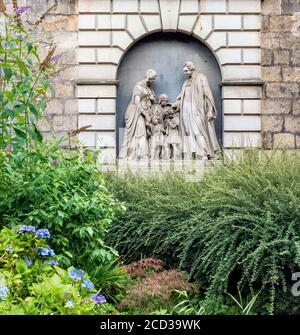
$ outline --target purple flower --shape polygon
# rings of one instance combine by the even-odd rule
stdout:
[[[57,164],[58,162],[58,160],[56,159],[52,159],[51,161],[51,165],[53,165],[53,166]]]
[[[83,270],[79,269],[73,269],[69,271],[69,277],[74,280],[78,280],[78,281],[82,280],[85,274],[85,272]]]
[[[17,13],[18,15],[23,13],[27,11],[30,7],[31,6],[22,6],[18,7],[15,11],[16,15]]]
[[[92,300],[93,300],[95,304],[102,304],[107,302],[105,297],[102,295],[96,295],[96,294],[92,296]]]
[[[85,279],[84,281],[83,279],[82,288],[94,289],[95,288],[93,282],[91,280],[87,279]]]
[[[56,63],[61,56],[63,54],[55,54],[57,55],[52,55],[54,56],[50,57],[50,62],[52,63]]]
[[[60,263],[56,260],[51,260],[47,261],[47,264],[54,266],[58,266],[59,264]]]
[[[35,227],[33,226],[29,226],[23,225],[18,231],[18,233],[22,234],[23,233],[35,233]]]
[[[6,146],[4,150],[4,152],[12,152],[13,150],[13,146],[14,145],[10,144]]]
[[[30,267],[32,266],[33,262],[31,258],[27,257],[26,257],[23,259],[27,266]]]
[[[47,257],[51,257],[55,256],[54,250],[50,248],[37,248],[37,254],[38,256]]]
[[[36,235],[38,239],[44,238],[45,239],[51,238],[50,237],[50,233],[48,229],[39,229],[38,231],[37,229]]]

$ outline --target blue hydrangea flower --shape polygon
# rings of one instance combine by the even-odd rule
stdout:
[[[9,289],[5,286],[0,284],[0,301],[1,301],[5,300],[7,296],[9,293]]]
[[[24,225],[19,229],[18,233],[22,234],[23,233],[35,233],[35,227],[30,225],[28,226]]]
[[[64,307],[69,308],[71,308],[75,306],[75,302],[73,300],[69,300],[65,303]]]
[[[47,257],[51,257],[55,256],[54,250],[50,248],[37,248],[37,254],[38,256]]]
[[[92,296],[92,299],[95,304],[102,304],[107,302],[105,296],[101,295],[98,295],[96,294]]]
[[[28,257],[26,257],[25,256],[24,261],[28,267],[31,267],[33,263],[32,259]]]
[[[36,235],[38,239],[44,238],[45,239],[49,239],[50,237],[50,233],[48,229],[40,229],[36,231]]]
[[[78,281],[82,280],[85,274],[85,272],[83,270],[79,269],[73,269],[69,271],[69,277],[73,280],[78,280]]]
[[[86,279],[84,280],[83,280],[82,284],[82,288],[94,289],[95,288],[93,282],[91,280],[87,279]]]
[[[18,7],[15,11],[15,13],[19,15],[20,14],[22,14],[27,11],[30,7],[31,6],[22,6]]]
[[[49,264],[53,266],[58,266],[59,264],[60,263],[56,260],[50,260],[46,262],[48,263],[46,264]]]

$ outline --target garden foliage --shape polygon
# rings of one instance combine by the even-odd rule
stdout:
[[[300,269],[300,157],[276,153],[270,157],[251,150],[240,159],[214,168],[199,182],[186,182],[184,175],[169,175],[164,178],[131,176],[110,178],[110,187],[120,201],[125,201],[128,210],[117,218],[111,226],[107,240],[131,261],[137,260],[142,255],[146,257],[157,257],[188,271],[191,277],[200,280],[207,289],[207,297],[224,295],[228,292],[232,293],[239,287],[246,296],[255,294],[262,289],[258,299],[262,305],[261,313],[282,312],[283,297],[291,296],[290,289],[292,273]]]

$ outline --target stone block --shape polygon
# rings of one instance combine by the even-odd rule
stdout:
[[[300,136],[298,135],[294,136],[296,137],[296,148],[299,149],[300,149]]]
[[[228,45],[231,46],[250,46],[248,47],[255,46],[260,46],[260,32],[256,32],[252,31],[254,32],[228,32]]]
[[[38,120],[37,124],[37,128],[42,132],[47,132],[52,130],[52,117],[45,117],[45,118]]]
[[[55,92],[55,97],[60,98],[70,98],[74,97],[74,85],[70,84],[72,83],[62,82],[54,82],[53,85]]]
[[[223,100],[223,111],[224,115],[229,114],[242,114],[242,100],[231,100],[227,99],[229,100]]]
[[[113,115],[90,115],[80,114],[78,120],[78,125],[79,127],[83,127],[87,125],[91,125],[92,127],[88,129],[93,130],[104,130],[115,129],[115,116]]]
[[[140,5],[140,12],[143,13],[159,13],[159,7],[158,0],[151,0],[153,1],[145,0],[141,0]]]
[[[66,101],[65,99],[64,114],[67,115],[77,115],[78,113],[78,99],[67,99]]]
[[[95,147],[96,143],[96,137],[97,133],[95,132],[82,132],[77,135],[77,139],[81,142],[83,146],[88,147]]]
[[[98,132],[96,136],[96,147],[100,148],[107,147],[115,147],[116,145],[116,136],[115,132]]]
[[[61,79],[71,81],[77,80],[78,78],[78,66],[76,65],[69,65],[71,66],[67,66],[67,68],[63,70],[60,74]]]
[[[78,0],[78,8],[79,12],[95,13],[100,12],[110,12],[110,8],[111,0]]]
[[[295,115],[300,115],[300,100],[294,100],[292,104],[292,113]]]
[[[114,99],[98,99],[97,102],[97,113],[105,114],[106,113],[115,113],[116,111],[116,100]]]
[[[94,99],[78,99],[78,109],[79,113],[96,113],[96,100]]]
[[[77,129],[77,116],[71,115],[65,115],[63,116],[54,116],[53,118],[53,122],[52,124],[53,130],[58,131],[69,131]]]
[[[78,59],[79,63],[95,63],[97,58],[96,59],[97,53],[97,49],[93,48],[79,48],[78,55]]]
[[[296,67],[290,68],[291,67],[287,68],[283,68],[282,71],[282,75],[283,81],[288,82],[300,82],[300,67]]]
[[[80,98],[115,98],[116,96],[116,86],[112,85],[78,85],[77,88],[77,96]]]
[[[100,156],[101,171],[103,169],[103,165],[106,164],[114,164],[116,160],[116,150],[111,148],[104,148],[106,149],[101,149]]]
[[[281,80],[281,68],[277,66],[263,66],[262,69],[262,79],[267,82],[280,82]]]
[[[114,80],[116,76],[117,65],[108,64],[92,65],[93,64],[81,65],[83,64],[79,65],[78,74],[79,79],[86,80],[90,80],[94,79],[97,80],[108,79]]]
[[[78,17],[78,28],[81,29],[96,29],[96,15],[94,15],[80,14]]]
[[[127,29],[130,34],[136,39],[145,34],[146,32],[146,31],[143,25],[139,16],[140,15],[127,15]]]
[[[198,13],[199,9],[199,4],[198,0],[184,0],[186,1],[181,1],[181,5],[180,10],[181,13]]]
[[[222,95],[224,99],[260,99],[262,95],[262,91],[261,87],[257,86],[224,86],[222,89]]]
[[[59,15],[55,16],[47,17],[47,19],[42,21],[42,26],[44,31],[76,31],[77,27],[77,15],[70,15],[66,16],[62,15]]]
[[[272,50],[280,47],[280,35],[279,33],[267,32],[261,32],[261,42],[260,44],[261,48],[269,49],[273,49]]]
[[[179,18],[178,26],[178,30],[189,32],[191,32],[194,26],[195,22],[198,17],[197,15],[180,15]]]
[[[160,8],[161,14],[162,26],[164,31],[176,31],[177,27],[179,10],[180,1],[178,0],[174,0],[170,1],[166,0],[160,0]]]
[[[226,33],[224,32],[213,32],[206,40],[207,42],[213,50],[216,50],[227,45]]]
[[[292,64],[296,65],[300,65],[300,54],[299,50],[292,50],[291,60]]]
[[[224,65],[223,68],[223,79],[226,80],[252,80],[257,79],[258,81],[261,77],[261,67],[256,65]]]
[[[102,63],[108,63],[112,62],[116,64],[118,64],[123,53],[120,49],[115,47],[116,48],[98,48],[97,51],[97,62]]]
[[[133,40],[126,31],[113,31],[112,34],[112,45],[114,46],[118,46],[124,50],[126,50],[133,42]]]
[[[282,131],[283,129],[283,117],[280,115],[262,115],[261,118],[261,126],[263,131],[278,132]]]
[[[273,133],[271,132],[265,132],[263,131],[261,136],[262,144],[262,148],[265,149],[272,149],[273,147]]]
[[[217,55],[221,64],[232,64],[241,63],[242,61],[242,53],[241,49],[237,48],[222,48],[217,51]]]
[[[125,29],[126,22],[126,18],[124,14],[116,14],[112,15],[104,14],[100,14],[102,15],[97,15],[97,17],[96,24],[98,29]]]
[[[293,26],[295,21],[295,19],[293,16],[281,15],[277,15],[279,16],[274,16],[270,17],[270,30],[274,32],[291,32]]]
[[[242,19],[243,21],[243,29],[250,30],[257,30],[261,29],[261,16],[257,15],[244,15]]]
[[[265,0],[263,1],[262,2],[262,9],[261,7],[262,14],[269,15],[280,14],[281,12],[281,0]]]
[[[217,30],[240,30],[242,26],[242,19],[241,15],[215,15],[214,18],[214,29]]]
[[[207,0],[201,0],[200,2],[201,12],[218,13],[226,13],[226,0],[213,0],[215,1]]]
[[[274,149],[294,149],[295,147],[295,135],[293,134],[285,133],[282,133],[278,134],[274,134]]]
[[[261,49],[261,64],[264,65],[271,65],[273,61],[273,50],[265,49]]]
[[[78,33],[76,32],[69,32],[61,31],[59,32],[51,32],[51,37],[52,35],[53,40],[59,47],[59,49],[63,51],[64,50],[69,51],[77,47],[78,43]]]
[[[299,37],[294,35],[289,32],[290,33],[280,33],[279,38],[279,42],[280,48],[285,49],[295,50],[299,51],[300,47],[300,39]]]
[[[241,0],[229,0],[229,13],[260,13],[261,11],[261,1],[259,0],[253,0],[249,1]]]
[[[160,30],[162,29],[161,24],[160,16],[158,15],[145,15],[145,14],[141,17],[143,17],[143,19],[148,31],[150,31],[148,32]]]
[[[261,145],[261,137],[260,133],[250,133],[246,132],[238,133],[226,133],[225,131],[224,136],[224,140],[223,145],[225,148],[244,147],[242,148],[249,147],[260,147]]]
[[[268,83],[266,86],[266,96],[270,98],[286,98],[290,97],[290,98],[294,97],[299,93],[299,89],[297,84],[295,83]]]
[[[78,36],[78,42],[79,46],[109,46],[110,44],[110,32],[108,31],[79,31]]]
[[[289,50],[274,50],[274,64],[278,64],[279,65],[283,64],[286,65],[290,63],[290,54]]]
[[[261,100],[244,100],[243,103],[243,114],[261,114]]]
[[[138,12],[138,1],[136,0],[125,0],[127,1],[121,0],[113,0],[113,12],[123,12],[127,13]]]
[[[243,63],[261,64],[261,50],[257,48],[254,49],[248,48],[244,49],[243,50]]]
[[[212,20],[213,22],[213,16],[211,15],[202,15],[204,16],[199,16],[199,17],[196,24],[194,29],[193,34],[201,38],[202,39],[206,39],[206,38],[210,33],[213,29]]]
[[[261,120],[260,116],[227,116],[225,117],[224,118],[224,131],[260,131],[261,129]]]
[[[296,132],[300,133],[300,117],[299,115],[295,116],[296,115],[291,116],[287,115],[286,117],[285,115],[285,131],[290,132],[296,133]]]
[[[48,115],[54,114],[55,115],[62,115],[63,111],[63,102],[59,99],[51,99],[48,103],[47,101],[47,106],[45,112]]]
[[[291,107],[292,103],[290,99],[281,99],[275,100],[267,99],[262,101],[262,113],[265,114],[279,114],[277,115],[284,114],[289,114],[291,111]]]

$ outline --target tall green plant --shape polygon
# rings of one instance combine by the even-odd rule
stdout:
[[[13,1],[14,7],[14,13],[7,12],[2,0],[0,3],[0,15],[2,19],[2,28],[0,34],[0,69],[1,73],[0,84],[0,149],[7,148],[8,151],[13,147],[25,146],[28,153],[34,145],[34,142],[42,142],[42,135],[37,126],[37,121],[41,118],[46,106],[46,102],[51,92],[51,86],[49,77],[53,75],[56,71],[55,64],[59,56],[55,54],[55,46],[52,42],[40,41],[36,40],[39,22],[31,23],[23,19],[25,12],[30,10],[29,6],[23,7],[17,7],[17,1]],[[42,59],[38,53],[38,49],[46,51],[46,56]]]

